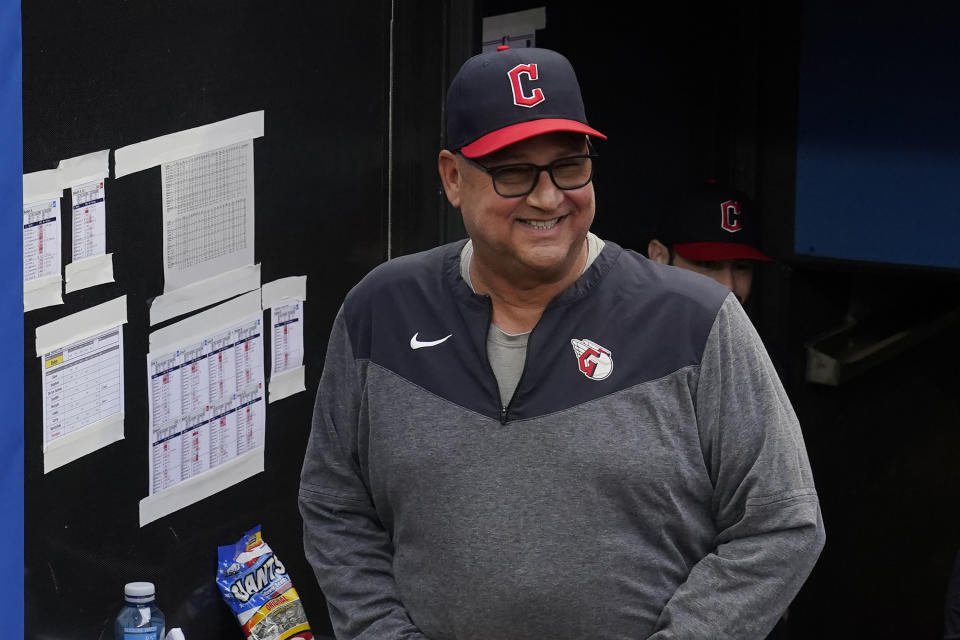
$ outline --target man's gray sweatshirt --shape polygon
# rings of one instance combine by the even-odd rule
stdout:
[[[526,365],[512,399],[502,399],[485,353],[491,313],[489,298],[475,294],[460,277],[460,242],[381,264],[348,294],[332,329],[301,478],[300,499],[306,553],[326,598],[337,638],[462,640],[579,639],[761,639],[772,628],[811,571],[825,540],[817,496],[798,421],[758,336],[736,299],[714,281],[688,271],[657,265],[610,242],[577,282],[551,302],[529,337]]]

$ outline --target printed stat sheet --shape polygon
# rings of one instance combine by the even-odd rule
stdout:
[[[254,263],[254,187],[253,140],[247,140],[236,144],[161,164],[164,236],[163,240],[165,293],[178,288]]]
[[[45,447],[66,435],[114,415],[124,413],[122,326],[118,326],[42,355],[43,395],[44,443]]]
[[[262,314],[257,313],[238,321],[226,328],[212,332],[193,342],[181,344],[173,351],[148,355],[150,445],[150,495],[160,493],[188,479],[218,467],[264,444],[265,413]]]

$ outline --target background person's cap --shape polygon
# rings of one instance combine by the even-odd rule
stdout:
[[[760,231],[752,202],[741,192],[709,182],[701,187],[688,192],[667,206],[660,219],[657,231],[657,239],[685,258],[698,261],[711,261],[737,259],[745,259],[772,262],[771,258],[760,250]]]
[[[536,48],[511,48],[503,46],[494,51],[479,54],[467,60],[452,81],[447,94],[447,148],[460,151],[466,157],[475,158],[488,154],[514,143],[541,134],[560,131],[578,132],[605,140],[605,136],[588,125],[578,82],[571,64],[564,56],[551,50]]]

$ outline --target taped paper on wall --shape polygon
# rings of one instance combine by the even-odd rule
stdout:
[[[63,304],[60,292],[62,285],[60,247],[60,206],[59,197],[52,198],[23,204],[23,262],[24,310],[26,311],[54,304]]]
[[[72,260],[76,261],[106,254],[105,217],[105,199],[104,180],[101,178],[93,181],[76,186],[71,189],[72,195],[73,217]]]
[[[249,269],[254,266],[254,174],[253,139],[263,136],[263,112],[259,111],[120,148],[115,153],[115,173],[117,177],[159,165],[161,169],[163,223],[162,234],[164,293],[155,299],[151,308],[151,324],[216,303],[237,294],[237,286],[220,286],[222,279],[239,286],[242,292],[250,291]]]
[[[106,215],[105,182],[109,172],[109,149],[59,161],[57,170],[60,186],[64,189],[71,189],[72,203],[72,261],[65,266],[65,289],[67,293],[94,286],[114,282],[112,256],[106,253],[106,241],[105,222]]]
[[[298,368],[303,362],[303,303],[298,301],[291,302],[272,307],[271,311],[272,325],[272,359],[271,376]]]
[[[43,326],[36,329],[37,354],[41,359],[43,403],[43,444],[45,473],[123,437],[124,398],[122,325],[126,322],[126,298],[122,297]]]
[[[109,171],[109,149],[59,161],[57,168],[23,175],[24,229],[23,245],[24,253],[24,311],[62,303],[63,279],[61,275],[61,215],[59,202],[65,188],[73,188],[74,204],[73,261],[96,256],[103,256],[105,250],[103,182]],[[112,281],[112,258],[100,258],[99,262],[72,268],[67,264],[67,291]],[[79,198],[89,211],[89,215],[83,216],[79,221],[86,232],[78,234],[77,206]],[[78,249],[84,254],[78,256]]]
[[[141,502],[141,524],[166,514],[163,505],[181,507],[207,496],[206,490],[214,487],[225,488],[221,479],[209,479],[209,475],[236,474],[238,469],[262,469],[262,453],[265,437],[265,413],[262,321],[259,294],[257,290],[151,334],[147,366],[149,404],[149,498]],[[237,460],[249,458],[248,453],[255,459],[238,467]]]
[[[254,194],[253,141],[246,141],[234,145],[178,160],[162,165],[163,241],[165,292],[173,290],[254,263]]]
[[[104,179],[100,178],[89,182],[79,184],[72,187],[72,262],[66,265],[66,293],[93,286],[114,282],[113,274],[112,255],[106,255],[105,210],[105,196]]]
[[[273,402],[305,390],[303,359],[304,315],[304,301],[306,297],[306,276],[296,276],[281,279],[265,284],[262,289],[262,306],[271,311],[271,373],[268,388],[268,402]]]
[[[303,302],[297,300],[271,307],[271,329],[272,337],[271,344],[272,361],[269,391],[269,402],[273,402],[298,392],[305,390],[303,362]]]
[[[257,111],[216,122],[162,136],[117,149],[114,154],[115,158],[114,176],[118,178],[176,160],[230,146],[237,143],[258,138],[264,136],[264,111]]]

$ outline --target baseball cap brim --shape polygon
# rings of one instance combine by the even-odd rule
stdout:
[[[687,259],[699,261],[710,261],[744,259],[768,262],[773,262],[773,259],[757,249],[748,245],[725,242],[696,242],[692,243],[678,243],[672,245],[675,252]]]
[[[469,158],[477,158],[492,153],[517,142],[543,134],[555,132],[568,132],[581,133],[602,139],[606,139],[605,135],[583,123],[566,119],[554,119],[550,118],[528,121],[510,125],[487,134],[460,149],[461,154]]]

